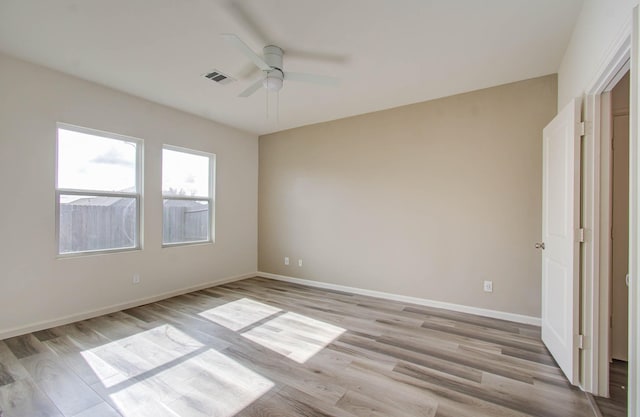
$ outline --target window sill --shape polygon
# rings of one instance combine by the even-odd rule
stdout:
[[[184,242],[168,243],[164,243],[162,244],[162,248],[168,248],[184,246],[188,246],[209,245],[213,245],[215,241],[211,240],[206,240],[208,241],[198,241]]]
[[[132,248],[121,248],[113,249],[97,250],[77,252],[71,252],[59,254],[56,255],[56,259],[60,259],[79,258],[91,256],[97,256],[131,252],[140,251],[143,249],[140,247],[134,247]]]

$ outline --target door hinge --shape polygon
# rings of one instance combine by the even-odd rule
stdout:
[[[584,335],[578,335],[578,348],[580,349],[584,349]]]
[[[585,240],[585,229],[583,228],[579,228],[577,232],[578,242],[579,242],[583,243]]]
[[[580,122],[579,124],[579,128],[580,136],[585,136],[586,131],[585,122]]]

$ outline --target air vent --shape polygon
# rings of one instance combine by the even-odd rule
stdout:
[[[219,84],[220,84],[224,85],[232,82],[235,81],[233,78],[225,74],[224,74],[218,70],[212,70],[212,71],[203,75],[204,77],[213,81]]]

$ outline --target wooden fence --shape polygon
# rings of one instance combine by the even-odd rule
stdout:
[[[59,247],[60,253],[76,252],[120,248],[129,248],[135,246],[136,222],[136,211],[135,204],[103,206],[97,205],[80,205],[69,203],[60,205],[60,236]],[[208,208],[176,207],[163,207],[163,242],[172,243],[204,240],[208,239],[209,223]]]

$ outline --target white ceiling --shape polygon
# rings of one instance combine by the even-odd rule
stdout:
[[[259,134],[360,114],[553,73],[557,71],[583,0],[135,0],[0,0],[0,51],[172,107]],[[220,33],[236,33],[258,53],[268,43],[284,48],[284,70],[336,76],[342,81],[337,89],[287,81],[279,94],[279,117],[275,115],[276,95],[271,93],[270,118],[266,117],[266,95],[263,89],[249,98],[236,97],[258,75],[245,57],[222,41]],[[214,67],[237,78],[236,82],[221,87],[201,75]]]

